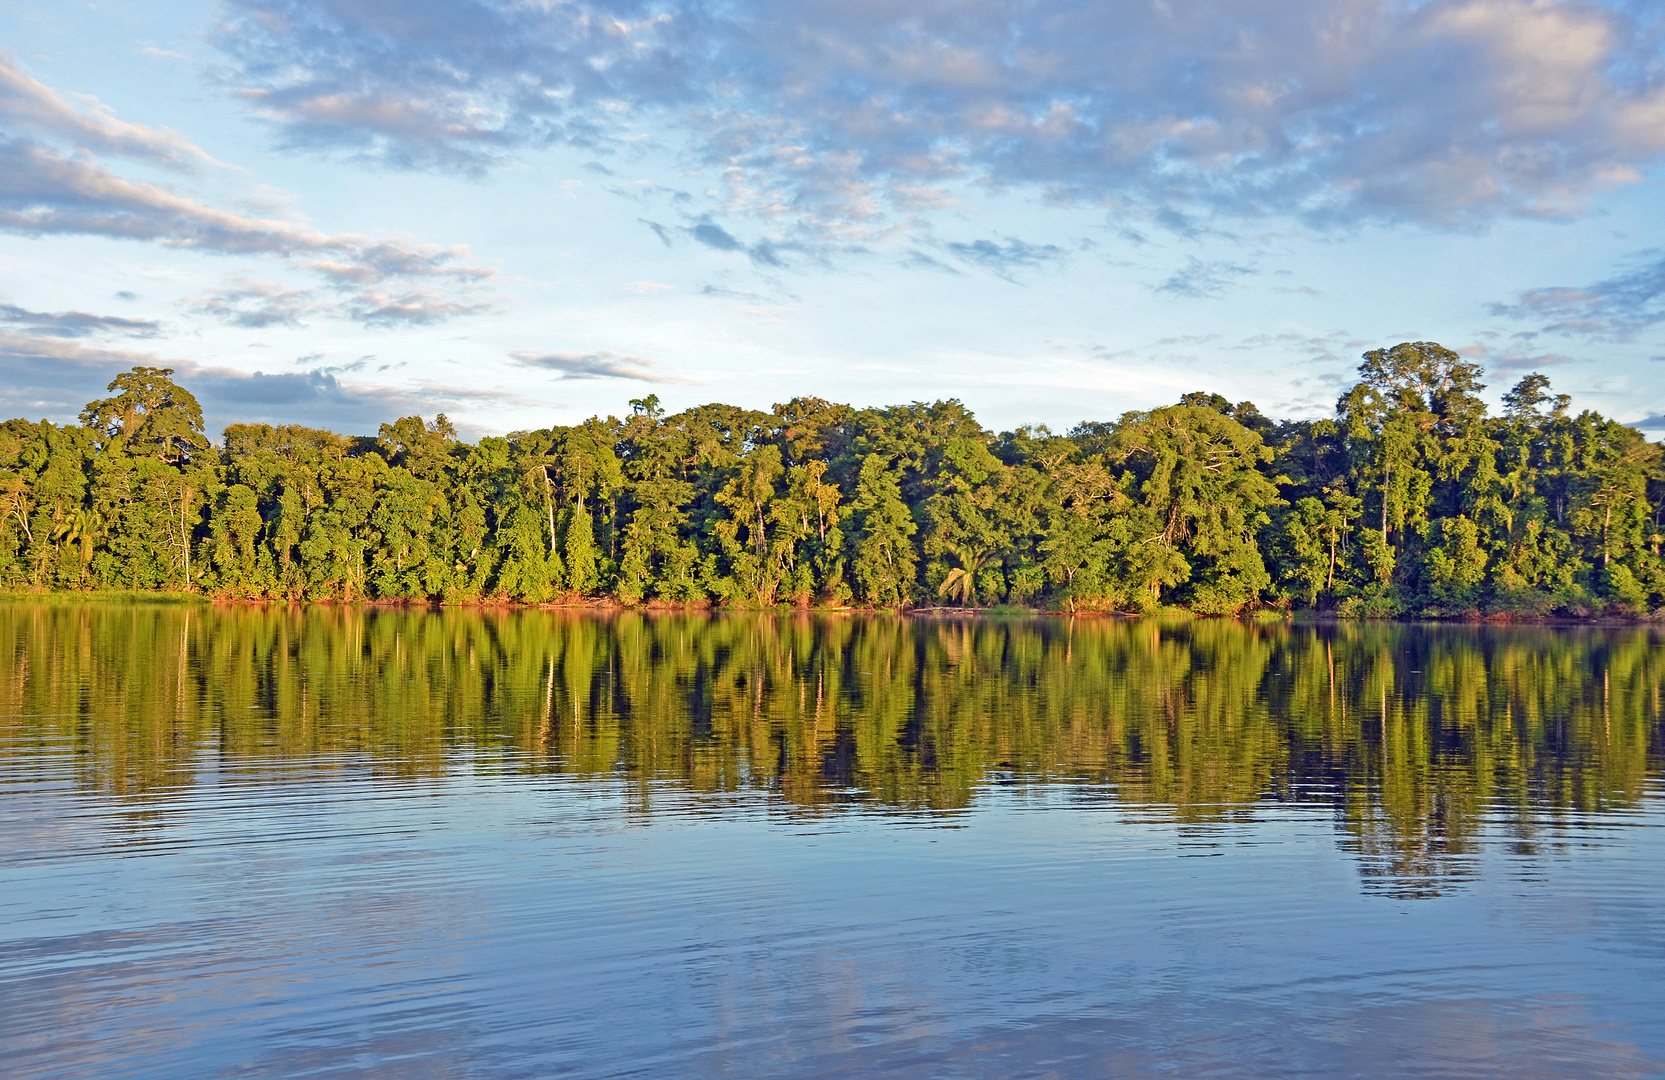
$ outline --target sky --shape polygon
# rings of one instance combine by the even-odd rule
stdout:
[[[0,9],[0,415],[67,422],[133,364],[170,367],[203,404],[211,433],[236,421],[299,423],[362,434],[400,416],[445,414],[471,438],[630,412],[630,401],[655,393],[670,411],[715,400],[760,409],[805,394],[865,406],[959,397],[992,429],[1110,418],[1209,390],[1288,418],[1329,416],[1367,349],[1435,340],[1483,364],[1491,402],[1533,370],[1575,402],[1660,435],[1665,417],[1665,4],[1540,0],[1096,0],[780,0],[709,3],[518,0],[180,0],[168,3],[12,0]]]

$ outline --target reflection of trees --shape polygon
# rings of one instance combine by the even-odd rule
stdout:
[[[966,807],[993,776],[1017,785],[1086,780],[1120,800],[1204,826],[1273,800],[1333,806],[1342,845],[1358,855],[1370,886],[1418,896],[1467,873],[1478,832],[1489,822],[1529,849],[1560,815],[1634,804],[1660,755],[1660,694],[1665,664],[1655,631],[1267,626],[1218,621],[914,621],[801,614],[716,616],[382,609],[10,604],[0,608],[8,664],[0,676],[0,735],[14,745],[73,752],[81,783],[110,793],[143,794],[189,785],[210,751],[224,780],[283,769],[366,768],[410,777],[439,774],[463,752],[538,774],[621,777],[647,811],[664,783],[712,796],[770,790],[800,813],[853,803],[930,812]]]

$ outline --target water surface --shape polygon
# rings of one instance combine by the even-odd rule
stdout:
[[[1627,1077],[1665,1073],[1664,641],[1657,631],[1062,620],[928,622],[837,616],[588,616],[571,613],[0,603],[0,1052],[15,1077],[1418,1076]]]

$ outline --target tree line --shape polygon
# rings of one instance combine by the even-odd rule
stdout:
[[[539,603],[607,599],[630,605],[1037,606],[1073,611],[1234,613],[1255,607],[1319,609],[1347,616],[1644,614],[1665,605],[1665,455],[1636,430],[1587,410],[1575,415],[1538,372],[1518,380],[1495,417],[1480,397],[1482,368],[1434,342],[1412,342],[1369,352],[1331,420],[1276,420],[1215,394],[1187,393],[1174,405],[1078,425],[1061,436],[1037,425],[994,434],[956,400],[861,409],[803,396],[765,412],[711,403],[666,416],[656,396],[631,401],[631,414],[464,442],[445,418],[405,417],[363,437],[292,425],[231,424],[217,446],[204,435],[200,404],[162,368],[138,367],[117,377],[72,425],[10,420],[0,425],[0,586],[15,591],[115,589],[189,591],[231,598]]]

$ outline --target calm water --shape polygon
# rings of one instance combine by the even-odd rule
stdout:
[[[1655,631],[1296,626],[1106,621],[935,622],[763,615],[720,618],[0,603],[0,1072],[9,1077],[1338,1077],[1633,1077],[1665,1073],[1665,637]]]

